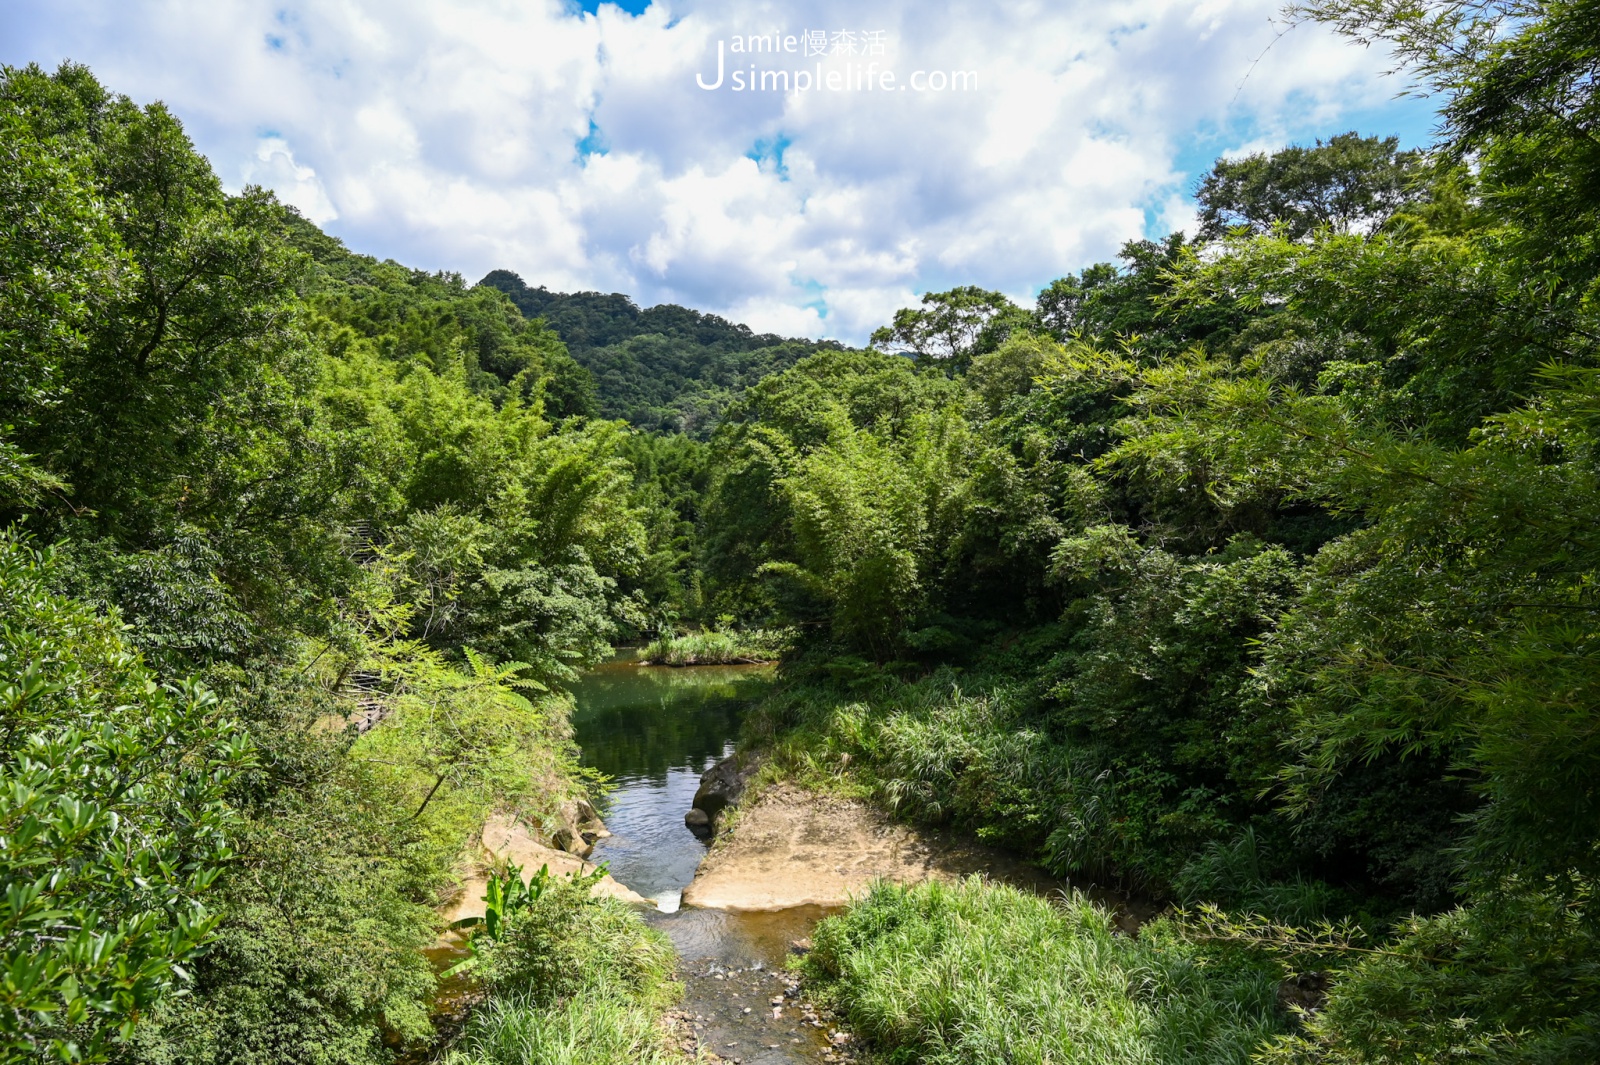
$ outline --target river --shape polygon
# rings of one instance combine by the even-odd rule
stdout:
[[[611,837],[598,842],[590,861],[606,864],[616,880],[658,904],[646,919],[670,936],[681,955],[680,974],[687,988],[683,1009],[691,1016],[702,1047],[728,1059],[752,1065],[784,1065],[825,1060],[828,1051],[825,1031],[804,1021],[805,1011],[789,997],[775,1010],[771,1002],[793,983],[782,971],[792,941],[805,937],[825,911],[813,906],[759,914],[680,908],[679,900],[708,849],[683,823],[703,771],[733,751],[744,712],[771,684],[770,668],[742,666],[673,668],[640,666],[629,651],[585,674],[572,688],[576,703],[573,724],[583,763],[610,776],[613,786],[600,807]]]

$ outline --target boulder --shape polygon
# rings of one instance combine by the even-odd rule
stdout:
[[[741,753],[736,753],[712,765],[703,775],[692,804],[694,808],[704,811],[713,822],[723,810],[738,803],[757,768],[756,761]]]
[[[699,808],[691,808],[685,815],[684,820],[687,827],[697,836],[709,836],[712,831],[711,816]]]
[[[552,846],[564,852],[575,855],[581,858],[587,858],[593,850],[593,842],[584,839],[582,835],[573,831],[570,826],[562,826],[552,833],[550,840]]]
[[[611,835],[590,802],[580,798],[563,801],[558,807],[556,814],[556,826],[549,837],[551,847],[585,858],[590,855],[596,842]]]

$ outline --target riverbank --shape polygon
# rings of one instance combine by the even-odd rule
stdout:
[[[718,837],[683,896],[684,906],[735,911],[773,911],[805,906],[838,907],[863,894],[877,880],[909,885],[931,880],[955,881],[975,873],[1043,895],[1062,886],[1058,882],[1024,861],[961,837],[896,822],[884,812],[863,802],[807,790],[788,782],[769,786],[740,807],[731,829]]]
[[[996,1060],[1082,1061],[1105,1065],[1195,1062],[1244,1065],[1255,1051],[1289,1030],[1293,1019],[1280,1002],[1281,965],[1244,947],[1193,939],[1179,919],[1108,893],[1079,891],[1012,855],[950,831],[903,824],[869,803],[784,782],[772,783],[740,805],[683,895],[683,917],[725,927],[733,921],[779,923],[800,940],[803,980],[762,970],[759,960],[742,968],[700,964],[688,972],[701,1044],[749,1055],[743,1061],[844,1061],[864,1038],[870,1051],[949,1065],[976,1065]],[[785,1029],[783,1014],[798,1003],[812,1019],[810,1046]]]

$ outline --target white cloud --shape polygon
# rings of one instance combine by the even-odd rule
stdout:
[[[338,215],[314,169],[297,163],[289,146],[281,137],[270,136],[259,139],[254,158],[242,167],[243,184],[261,185],[273,189],[281,200],[295,206],[307,217],[321,226],[338,219]]]
[[[1398,85],[1376,78],[1385,59],[1304,25],[1274,41],[1276,0],[1160,0],[984,3],[814,0],[786,4],[691,0],[654,4],[636,18],[609,4],[585,15],[561,0],[236,0],[130,0],[113,7],[84,0],[14,0],[0,21],[0,60],[52,64],[67,56],[88,63],[112,89],[170,104],[224,177],[266,184],[359,250],[472,277],[506,266],[536,285],[626,291],[645,304],[671,299],[770,330],[860,339],[921,291],[969,282],[1023,296],[1154,228],[1193,226],[1193,171],[1226,151],[1340,131],[1354,114],[1380,113]],[[743,35],[849,28],[885,30],[886,52],[852,61],[897,74],[889,91],[759,93],[699,90],[694,77],[714,71],[717,41]],[[898,87],[915,71],[976,71],[977,91],[917,92]],[[795,56],[786,65],[845,73],[852,60]],[[772,66],[774,56],[727,54],[730,79],[735,63]]]

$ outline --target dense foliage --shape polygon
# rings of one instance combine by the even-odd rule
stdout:
[[[561,684],[647,618],[674,566],[675,499],[629,461],[629,430],[593,419],[593,385],[555,335],[492,290],[352,254],[258,188],[229,196],[168,111],[107,93],[82,67],[7,69],[0,78],[1,329],[4,335],[0,445],[0,691],[4,692],[0,861],[7,886],[0,1040],[8,1055],[139,1062],[384,1062],[393,1042],[426,1040],[432,974],[420,951],[437,933],[434,907],[489,812],[515,813],[535,826],[585,785],[571,749]]]
[[[1272,1009],[1277,982],[1272,969],[1239,948],[1200,945],[1183,938],[1168,920],[1145,926],[1137,939],[1117,935],[1107,910],[1079,897],[1057,902],[973,879],[951,886],[936,881],[911,888],[880,884],[842,915],[820,923],[804,966],[889,1062],[965,1065],[1000,1061],[1073,1065],[1241,1063],[1281,1026]]]
[[[1031,309],[973,285],[924,295],[858,351],[756,335],[712,316],[591,293],[555,295],[498,270],[478,286],[355,254],[255,187],[229,196],[166,109],[113,96],[80,67],[5,69],[0,84],[0,793],[0,1045],[10,1057],[137,1062],[380,1062],[426,1039],[434,908],[490,812],[538,823],[581,789],[561,687],[619,637],[657,635],[662,656],[734,657],[783,633],[786,682],[752,726],[782,768],[1027,852],[1057,872],[1197,908],[1128,942],[1081,904],[1058,908],[980,885],[878,892],[820,932],[813,970],[883,1051],[904,1060],[1186,1060],[1567,1062],[1600,1059],[1594,883],[1600,877],[1595,589],[1600,580],[1600,84],[1596,3],[1328,1],[1303,12],[1363,41],[1386,41],[1441,102],[1441,142],[1425,154],[1355,133],[1218,164],[1200,184],[1201,233],[1128,243],[1121,257],[1049,283]],[[472,1020],[456,1060],[650,1060],[669,955],[623,911],[562,887],[497,946],[495,1003]],[[1269,989],[1309,988],[1290,1016]]]
[[[975,287],[930,294],[873,337],[890,354],[818,354],[748,390],[719,427],[707,503],[709,600],[810,634],[757,730],[794,771],[867,789],[911,816],[969,825],[1066,873],[1228,911],[1217,932],[1277,955],[1288,970],[1337,971],[1326,1006],[1261,1052],[1290,1061],[1590,1060],[1600,1053],[1600,1001],[1592,978],[1600,747],[1594,741],[1597,548],[1597,295],[1596,12],[1592,4],[1406,5],[1378,1],[1321,5],[1308,12],[1366,40],[1387,39],[1441,97],[1445,137],[1426,157],[1356,133],[1218,165],[1200,185],[1202,237],[1130,243],[1119,266],[1101,264],[1047,286],[1031,311]],[[949,1054],[934,1021],[918,1035],[884,1029],[886,1044]],[[847,992],[863,1011],[902,976],[872,976]],[[873,968],[876,948],[864,943],[837,963]],[[979,963],[929,959],[974,978]]]

